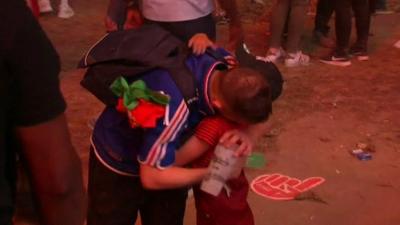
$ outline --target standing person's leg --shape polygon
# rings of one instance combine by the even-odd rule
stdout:
[[[304,24],[306,20],[307,16],[306,14],[309,1],[307,0],[292,0],[291,3],[291,8],[289,17],[288,30],[288,37],[286,47],[288,53],[295,53],[299,51],[300,49],[300,44],[304,29]]]
[[[150,191],[146,191],[145,202],[144,206],[140,209],[141,221],[143,225],[183,225],[183,220],[185,212],[187,193],[187,188],[182,188],[178,189],[164,190]]]
[[[281,47],[282,35],[289,10],[290,0],[280,0],[276,2],[273,8],[271,16],[271,35],[269,44],[270,48],[274,48],[276,49]]]
[[[321,59],[321,62],[333,65],[342,66],[347,66],[351,65],[351,61],[350,61],[348,53],[348,49],[351,32],[351,0],[335,0],[334,3],[335,18],[336,40],[336,47],[334,52],[330,55]]]
[[[335,9],[335,25],[337,42],[336,49],[336,54],[342,56],[346,56],[350,38],[351,32],[351,25],[352,27],[351,20],[351,0],[336,0],[334,5]]]
[[[286,66],[291,66],[304,65],[308,64],[309,60],[309,56],[302,54],[300,47],[301,43],[301,38],[303,34],[305,21],[306,21],[307,15],[306,13],[308,8],[309,0],[291,0],[290,9],[289,21],[288,26],[288,35],[286,47],[288,56],[285,60]]]
[[[274,5],[273,8],[271,16],[271,34],[269,42],[269,49],[266,58],[267,61],[276,62],[279,58],[283,57],[284,54],[281,48],[282,43],[282,36],[289,9],[290,1],[292,0],[277,0]]]
[[[378,1],[376,0],[369,0],[369,10],[370,14],[375,14],[376,10],[376,6]]]
[[[332,39],[328,38],[328,35],[330,28],[328,24],[331,17],[332,17],[333,11],[333,5],[331,1],[332,0],[319,0],[317,4],[317,8],[315,20],[314,35],[315,40],[322,46],[331,48],[334,47],[335,43]]]
[[[227,46],[227,50],[234,53],[239,44],[243,42],[244,41],[244,37],[242,25],[240,19],[239,13],[236,0],[219,0],[221,6],[226,12],[227,16],[230,20],[229,25],[229,41]]]
[[[314,31],[317,31],[323,33],[321,34],[327,35],[330,29],[328,25],[330,19],[333,13],[333,6],[330,0],[319,0],[317,4],[317,9],[314,26],[315,24]]]
[[[368,60],[367,47],[369,34],[370,22],[370,17],[368,0],[352,0],[352,5],[354,13],[355,19],[356,29],[357,35],[357,39],[355,43],[351,48],[350,50],[350,54],[356,56],[360,60]]]
[[[135,223],[138,210],[143,203],[144,190],[141,185],[139,177],[122,176],[115,173],[107,168],[100,162],[99,162],[92,149],[90,150],[89,165],[88,200],[88,208],[87,225],[131,225]]]

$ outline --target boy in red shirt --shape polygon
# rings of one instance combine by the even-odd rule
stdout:
[[[196,207],[197,211],[197,225],[254,225],[254,221],[252,212],[247,201],[247,197],[249,188],[249,184],[243,170],[242,170],[239,177],[231,179],[226,182],[226,188],[223,188],[219,195],[216,197],[201,190],[199,185],[193,186]],[[214,151],[219,142],[220,138],[226,131],[243,128],[243,126],[230,121],[220,116],[205,118],[199,125],[196,130],[194,137],[209,147],[202,149],[206,151],[196,161],[192,163],[192,166],[197,168],[208,167],[209,164],[214,155]]]
[[[223,189],[218,196],[214,196],[201,190],[199,184],[193,187],[196,207],[197,211],[197,225],[254,225],[254,220],[252,212],[247,201],[249,186],[243,170],[238,177],[229,179],[226,183],[226,188]],[[230,118],[229,113],[223,116],[217,115],[205,118],[200,123],[196,129],[194,134],[176,154],[176,165],[184,165],[191,161],[191,167],[200,168],[207,168],[214,155],[214,151],[217,145],[222,142],[224,138],[232,138],[226,136],[227,131],[234,131],[239,132],[246,129],[248,125],[252,124],[252,121],[242,121],[234,117]],[[266,112],[271,113],[271,106],[270,104]]]
[[[193,136],[189,138],[181,148],[176,152],[175,165],[180,166],[190,163],[192,167],[199,168],[207,168],[211,160],[214,156],[214,150],[219,143],[225,143],[226,139],[231,139],[231,144],[239,141],[235,133],[245,131],[249,125],[264,124],[268,120],[268,116],[272,111],[271,97],[269,91],[269,99],[266,99],[267,104],[253,104],[248,101],[243,103],[240,99],[258,99],[258,89],[270,89],[268,83],[259,79],[244,79],[241,81],[246,83],[245,88],[239,89],[232,87],[227,89],[219,90],[225,93],[224,101],[214,101],[213,103],[217,109],[224,110],[223,113],[219,112],[202,120],[197,127]],[[226,183],[226,187],[222,189],[217,197],[200,190],[200,184],[193,186],[196,207],[197,211],[197,225],[254,225],[254,218],[248,203],[247,198],[249,187],[248,182],[242,169],[239,177],[229,179]],[[246,108],[246,119],[244,119],[242,108]],[[227,103],[232,106],[234,106],[229,108]],[[236,94],[241,92],[241,96]]]

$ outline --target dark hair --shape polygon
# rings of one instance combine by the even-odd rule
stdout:
[[[267,120],[272,110],[270,87],[266,77],[254,70],[249,68],[239,67],[227,72],[221,79],[220,88],[222,97],[231,111],[241,118],[250,123],[258,123]]]

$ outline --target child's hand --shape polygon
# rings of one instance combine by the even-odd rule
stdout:
[[[214,45],[214,43],[208,38],[206,34],[202,33],[197,33],[189,40],[188,45],[189,48],[192,48],[193,52],[195,55],[199,55],[204,53],[208,47],[213,47]]]
[[[243,156],[247,156],[250,155],[253,149],[253,142],[251,138],[245,133],[241,131],[237,130],[232,130],[225,132],[220,139],[219,142],[227,148],[231,148],[235,145],[239,145],[239,146],[236,150],[236,151],[235,155],[239,157]]]

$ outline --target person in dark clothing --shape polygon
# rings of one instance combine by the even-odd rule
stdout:
[[[351,65],[350,57],[352,56],[357,57],[358,60],[363,61],[369,59],[367,52],[367,46],[370,24],[370,17],[369,4],[368,0],[338,0],[334,2],[334,10],[336,15],[335,19],[336,37],[336,47],[333,53],[328,56],[321,59],[320,61],[327,64],[342,66],[347,66]],[[348,50],[350,39],[352,22],[352,16],[351,9],[354,13],[357,37],[356,41],[349,50]]]
[[[324,47],[333,48],[335,45],[334,41],[330,38],[329,39],[328,35],[330,28],[328,24],[331,17],[332,17],[333,11],[333,6],[330,0],[319,0],[317,4],[317,8],[315,20],[314,33],[314,39],[315,39],[317,43]]]
[[[66,106],[59,88],[58,76],[60,69],[58,57],[56,52],[23,0],[3,1],[0,10],[1,19],[0,24],[0,162],[0,225],[11,225],[15,208],[16,188],[16,155],[19,155],[28,172],[37,204],[38,212],[42,220],[40,224],[51,225],[82,225],[84,220],[84,192],[80,161],[71,144],[65,118],[63,114]]]

